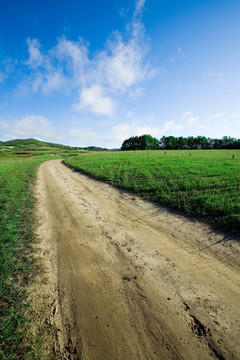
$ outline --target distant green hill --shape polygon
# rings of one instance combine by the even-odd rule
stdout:
[[[31,138],[27,139],[18,139],[2,142],[3,145],[8,146],[13,146],[19,148],[33,147],[38,148],[58,148],[71,149],[75,149],[72,147],[68,146],[54,143],[46,142],[38,140]]]
[[[94,146],[84,147],[71,147],[71,146],[54,143],[46,142],[31,138],[27,138],[29,139],[17,139],[6,141],[4,142],[0,141],[0,145],[1,147],[10,148],[14,147],[14,148],[19,150],[20,151],[27,150],[25,151],[44,150],[57,149],[72,150],[76,150],[97,151],[108,151],[108,149]]]

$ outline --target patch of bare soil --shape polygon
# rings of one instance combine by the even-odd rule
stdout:
[[[37,192],[38,202],[37,206],[38,224],[36,231],[36,256],[43,269],[36,282],[33,293],[34,299],[33,307],[38,311],[40,321],[53,328],[54,339],[52,347],[52,357],[56,359],[122,360],[145,359],[240,359],[240,275],[239,244],[232,235],[213,232],[209,227],[179,215],[129,194],[75,172],[64,166],[59,159],[41,164],[38,176]]]

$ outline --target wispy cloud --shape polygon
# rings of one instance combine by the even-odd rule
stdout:
[[[209,119],[210,121],[213,120],[224,118],[226,114],[222,112],[221,113],[219,112],[214,114],[213,113],[210,117],[209,115]]]
[[[210,67],[203,73],[203,76],[202,74],[203,79],[212,79],[220,83],[223,82],[225,77],[224,76],[221,72],[218,72],[214,70]]]
[[[41,66],[42,65],[46,66],[46,64],[42,64],[46,61],[44,61],[44,57],[41,53],[40,48],[40,44],[38,40],[36,39],[32,39],[28,38],[27,41],[28,48],[29,58],[26,62],[26,64],[30,66],[32,68],[36,68]]]
[[[186,55],[183,50],[181,46],[179,44],[177,48],[178,54],[178,55],[184,58],[185,60],[186,56]]]
[[[169,130],[181,130],[183,127],[183,125],[174,121],[169,121],[167,122],[166,122],[161,130],[161,134],[164,134],[169,132]]]
[[[172,63],[174,63],[176,60],[181,58],[186,59],[186,55],[181,46],[179,44],[177,47],[177,51],[176,55],[173,56],[169,58],[169,62]]]
[[[17,60],[14,60],[10,57],[2,58],[1,53],[0,55],[0,83],[4,83],[9,77],[11,74],[15,73],[16,68]]]
[[[181,122],[182,120],[185,124],[189,125],[194,124],[198,122],[199,118],[195,116],[194,115],[191,111],[187,111],[183,113],[181,117]]]
[[[5,73],[3,73],[0,69],[0,83],[3,83],[5,81],[6,77],[7,77]]]
[[[134,13],[134,17],[136,17],[140,15],[141,15],[143,8],[145,4],[146,0],[137,0],[136,3],[136,5]]]
[[[190,85],[190,89],[198,89],[199,87],[199,85],[196,81],[194,82]]]
[[[236,111],[228,112],[218,112],[209,116],[208,118],[211,123],[220,123],[225,125],[228,126],[228,125],[236,123],[240,121],[240,112],[235,110]]]

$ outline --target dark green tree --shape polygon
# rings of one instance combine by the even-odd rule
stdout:
[[[158,139],[153,137],[150,135],[143,135],[141,136],[137,136],[131,137],[123,142],[121,149],[122,150],[154,150],[158,149]]]
[[[186,149],[187,143],[187,139],[183,137],[179,137],[178,139],[177,137],[177,149]]]

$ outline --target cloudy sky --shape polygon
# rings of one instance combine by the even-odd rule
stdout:
[[[225,135],[240,138],[240,0],[234,0],[60,0],[37,1],[27,0],[1,0],[0,5],[0,140],[34,137],[43,140],[78,146],[96,145],[111,148],[121,146],[123,140],[133,135],[150,134],[158,138],[167,135],[181,136],[200,135],[220,138]]]

